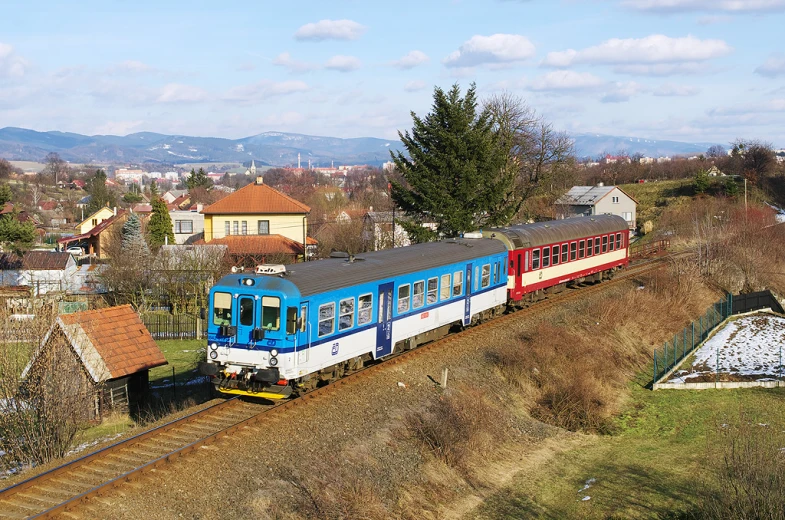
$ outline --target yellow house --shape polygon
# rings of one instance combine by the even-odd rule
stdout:
[[[204,243],[217,242],[237,243],[244,241],[249,243],[263,241],[273,243],[280,243],[282,237],[300,245],[313,243],[313,239],[307,239],[307,217],[311,209],[306,205],[264,184],[261,177],[257,177],[255,182],[244,187],[204,209]]]
[[[86,218],[74,228],[78,229],[78,234],[85,234],[104,221],[116,215],[116,211],[108,207],[103,207]]]

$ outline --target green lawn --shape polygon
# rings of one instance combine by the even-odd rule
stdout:
[[[151,369],[149,377],[151,382],[167,379],[171,380],[173,367],[176,380],[179,383],[183,383],[192,379],[198,376],[197,369],[197,362],[203,358],[202,354],[206,346],[206,340],[188,339],[190,340],[161,340],[155,341],[163,352],[169,364],[164,366]]]
[[[680,513],[696,509],[702,483],[712,483],[708,460],[710,452],[716,457],[718,449],[714,432],[739,421],[740,409],[752,414],[750,423],[778,431],[785,429],[785,389],[704,390],[700,391],[650,391],[636,385],[624,412],[615,421],[617,433],[609,436],[588,436],[576,448],[564,451],[538,470],[522,471],[508,488],[495,494],[470,516],[474,518],[679,518]],[[580,491],[589,479],[595,479],[590,488]]]

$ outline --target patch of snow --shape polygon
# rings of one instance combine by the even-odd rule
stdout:
[[[163,147],[163,149],[167,150],[171,148],[171,145],[167,144],[164,144]]]
[[[582,492],[588,489],[595,483],[596,483],[596,479],[594,478],[589,478],[585,483],[585,485],[578,492]]]
[[[584,501],[587,501],[591,499],[591,497],[589,496],[585,496],[580,500]]]
[[[245,151],[244,150],[244,145],[242,144],[237,144],[235,147],[236,151],[241,152]]]
[[[722,373],[750,377],[759,376],[771,381],[781,374],[785,368],[781,363],[782,346],[785,342],[785,318],[764,314],[754,314],[731,321],[708,340],[694,353],[694,361],[690,371],[686,374],[681,371],[668,381],[673,382],[688,382],[693,378],[714,374],[718,371]]]
[[[189,147],[188,150],[191,152],[196,152],[198,151],[197,148],[193,147]]]

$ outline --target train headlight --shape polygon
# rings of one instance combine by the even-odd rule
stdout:
[[[278,354],[279,353],[277,349],[276,350],[275,348],[270,350],[270,354],[272,357],[276,357]]]
[[[218,356],[217,351],[213,350],[214,351],[211,351],[209,355],[211,359],[216,360]]]
[[[277,358],[273,357],[269,360],[270,367],[271,366],[275,367],[278,363],[278,362]]]
[[[210,344],[210,348],[213,350],[216,350],[218,347],[217,343],[214,342]]]

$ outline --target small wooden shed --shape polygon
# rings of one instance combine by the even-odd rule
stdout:
[[[60,315],[43,339],[22,375],[23,379],[42,366],[51,367],[61,373],[72,374],[74,380],[66,387],[79,394],[91,396],[85,402],[84,414],[90,419],[99,419],[112,410],[126,410],[142,405],[147,397],[149,385],[149,369],[167,364],[165,357],[138,315],[129,304],[108,308]]]

